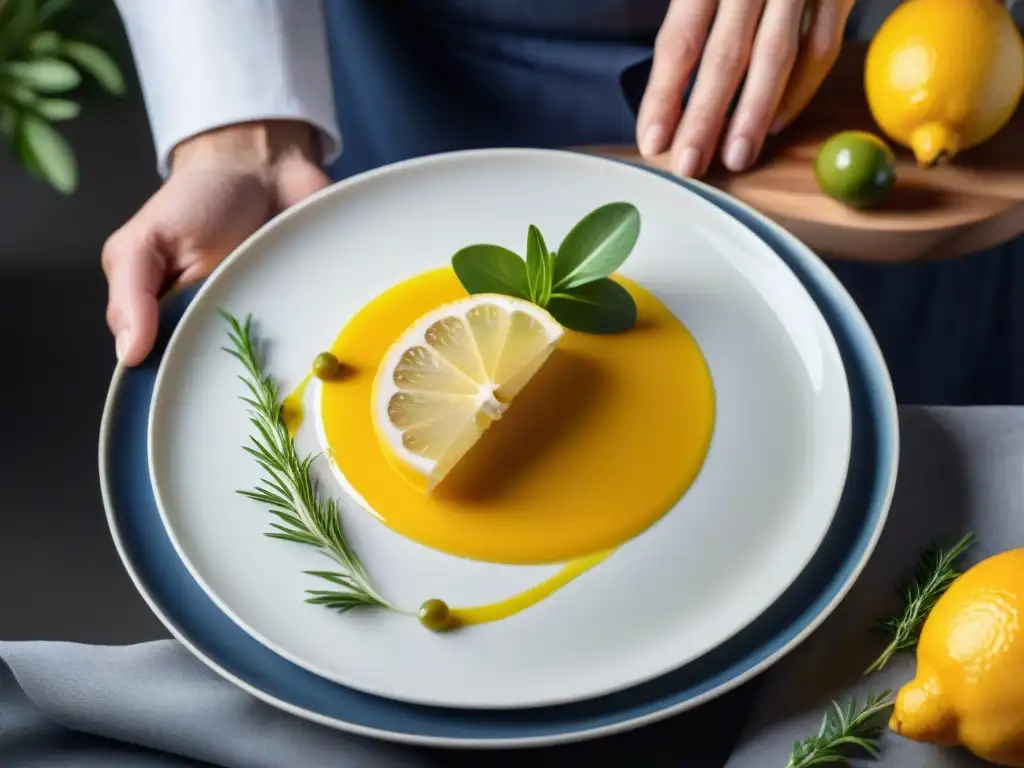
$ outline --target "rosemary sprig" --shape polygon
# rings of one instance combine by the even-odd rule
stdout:
[[[232,346],[223,349],[242,363],[246,372],[238,376],[252,395],[240,397],[249,407],[250,421],[255,430],[250,444],[243,447],[264,470],[264,477],[254,489],[237,491],[242,495],[267,506],[277,519],[266,536],[313,547],[334,561],[339,569],[329,571],[311,570],[304,573],[327,581],[338,589],[307,590],[307,603],[329,607],[342,613],[361,607],[379,607],[396,610],[374,587],[362,563],[346,538],[338,511],[337,502],[320,494],[317,482],[310,471],[314,456],[300,458],[281,418],[278,387],[272,379],[262,371],[251,326],[251,315],[242,323],[222,309],[220,313],[230,326],[229,336]]]
[[[819,765],[836,764],[851,765],[846,753],[851,747],[859,748],[875,759],[879,753],[877,743],[887,718],[887,711],[893,704],[892,692],[888,689],[879,694],[869,695],[862,706],[858,707],[855,699],[849,700],[845,707],[834,701],[825,714],[818,734],[796,742],[786,768],[808,768]]]
[[[923,554],[910,581],[900,591],[904,606],[900,612],[884,616],[876,623],[875,630],[889,637],[890,642],[881,654],[865,671],[865,675],[881,670],[896,653],[916,647],[924,621],[938,600],[960,574],[955,566],[958,559],[974,542],[976,535],[969,533],[948,550],[935,543]]]

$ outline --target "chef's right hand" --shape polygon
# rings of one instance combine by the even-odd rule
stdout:
[[[846,22],[855,0],[672,0],[654,46],[653,66],[638,115],[636,140],[643,155],[649,161],[666,152],[671,169],[680,176],[701,176],[706,172],[720,144],[724,164],[730,171],[744,171],[755,162],[769,133],[777,133],[791,123],[813,97],[838,57]],[[683,93],[698,67],[699,71],[684,109]],[[728,117],[729,104],[738,95],[735,113]]]
[[[271,217],[331,183],[320,167],[317,133],[305,123],[290,121],[271,121],[227,126],[191,138],[175,147],[170,177],[135,216],[109,237],[102,251],[102,265],[110,288],[106,319],[114,338],[117,357],[124,365],[135,366],[147,356],[156,341],[158,320],[158,297],[168,289],[200,280],[211,272],[232,251]]]

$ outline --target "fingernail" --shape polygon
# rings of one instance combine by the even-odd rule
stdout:
[[[118,332],[115,338],[115,347],[117,359],[122,362],[128,350],[129,340],[129,333],[127,327]]]
[[[688,147],[681,154],[676,170],[677,175],[687,177],[695,175],[699,169],[701,161],[701,154],[699,150],[693,147]]]
[[[724,163],[729,170],[736,171],[742,171],[750,164],[753,158],[753,145],[749,138],[742,136],[732,141],[727,148],[724,157]]]
[[[647,157],[653,156],[663,151],[664,147],[665,134],[665,130],[661,124],[654,124],[646,129],[642,137],[640,146],[641,154]]]

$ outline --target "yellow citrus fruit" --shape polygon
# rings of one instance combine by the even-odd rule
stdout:
[[[417,319],[389,349],[377,371],[372,393],[372,417],[377,436],[389,460],[403,475],[427,491],[434,488],[480,438],[493,421],[500,418],[514,398],[547,360],[564,330],[547,311],[527,301],[501,295],[481,294],[442,306]]]
[[[952,157],[958,152],[986,141],[1007,123],[1024,93],[1024,41],[1005,6],[997,0],[909,0],[900,5],[885,21],[870,44],[865,67],[865,89],[870,109],[880,128],[894,141],[912,149],[919,164],[929,166]]]
[[[964,746],[976,755],[997,765],[1024,767],[1024,571],[1024,549],[1015,549],[986,559],[961,575],[938,601],[923,626],[917,650],[917,676],[899,691],[889,727],[909,739],[951,746]]]

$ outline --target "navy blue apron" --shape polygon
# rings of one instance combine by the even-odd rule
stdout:
[[[634,141],[636,108],[650,69],[653,41],[668,4],[667,0],[325,0],[333,73],[344,152],[331,171],[335,179],[408,158],[450,150],[495,146],[561,147]],[[901,265],[830,264],[866,315],[886,357],[900,402],[921,404],[1024,403],[1024,239],[999,248],[949,262]],[[847,36],[867,37],[884,15],[877,4],[856,5]]]

